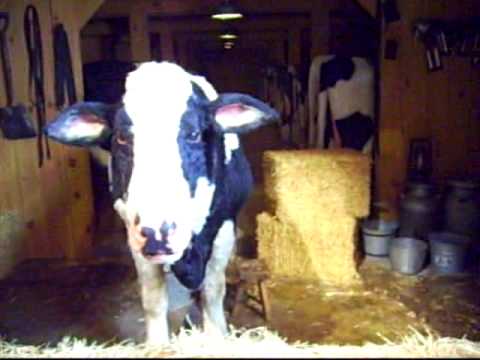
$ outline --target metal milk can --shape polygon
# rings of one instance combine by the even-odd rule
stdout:
[[[402,200],[400,206],[400,221],[399,236],[404,237],[412,237],[426,240],[429,232],[437,230],[440,224],[440,197],[436,193],[433,184],[414,182],[409,182],[406,187],[406,191],[402,196]]]
[[[480,183],[472,181],[453,180],[447,183],[449,185],[446,198],[445,207],[445,226],[447,230],[458,234],[470,236],[474,241],[476,236],[480,236]]]

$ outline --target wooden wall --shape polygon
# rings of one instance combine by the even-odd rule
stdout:
[[[414,40],[411,29],[413,21],[421,17],[462,18],[479,14],[478,0],[397,0],[402,20],[383,29],[382,44],[387,39],[396,39],[400,45],[397,59],[393,61],[381,59],[381,100],[379,132],[380,155],[376,161],[377,178],[376,199],[388,205],[394,213],[405,179],[408,142],[415,137],[431,137],[434,145],[434,177],[442,181],[456,174],[467,173],[480,175],[480,140],[479,69],[473,69],[467,59],[452,57],[444,60],[444,71],[428,73],[425,66],[423,45]],[[0,214],[13,213],[21,224],[15,236],[16,241],[23,245],[21,258],[44,257],[63,257],[74,259],[88,255],[92,239],[92,221],[93,213],[89,158],[85,151],[50,143],[53,157],[42,168],[38,168],[35,140],[8,141],[0,137]],[[47,117],[52,120],[57,111],[53,105],[53,69],[51,28],[56,21],[61,21],[66,25],[73,54],[77,89],[79,94],[83,93],[81,65],[82,61],[79,31],[103,0],[0,0],[0,9],[10,11],[11,23],[8,33],[13,61],[15,100],[30,105],[27,74],[26,51],[23,36],[23,12],[27,3],[34,3],[40,12],[44,53],[45,88],[47,100]],[[151,58],[149,46],[149,26],[146,14],[152,9],[160,13],[163,6],[171,5],[180,13],[188,14],[197,2],[168,0],[164,2],[146,1],[137,2],[130,12],[130,3],[107,0],[102,8],[105,16],[130,16],[128,42],[123,41],[120,58],[132,58],[139,61]],[[338,7],[339,1],[308,1],[298,1],[302,13],[310,13],[312,56],[328,52],[328,11]],[[282,38],[293,44],[298,43],[299,27],[290,32],[283,32]],[[289,62],[297,63],[301,52],[296,46],[290,47],[287,56]],[[249,1],[253,7],[256,3],[261,11],[267,12],[274,6],[272,2]],[[292,2],[282,0],[274,3],[282,10],[293,11]],[[167,58],[176,50],[172,45],[165,42],[161,50]],[[5,105],[4,91],[0,88],[0,104]],[[87,60],[97,59],[93,53],[86,51]],[[352,1],[342,0],[341,4],[351,6]],[[360,1],[372,5],[373,1]],[[154,28],[161,33],[164,29]]]
[[[377,161],[377,199],[384,203],[391,211],[391,215],[395,214],[399,201],[399,196],[405,184],[408,150],[410,139],[420,137],[430,137],[433,143],[433,178],[442,184],[446,179],[459,175],[467,175],[480,176],[480,69],[471,67],[470,59],[454,56],[443,58],[444,70],[429,73],[426,68],[423,44],[414,39],[412,31],[412,23],[419,18],[463,19],[480,14],[480,2],[476,0],[397,0],[398,6],[402,17],[401,21],[389,24],[384,30],[382,38],[382,47],[387,39],[393,39],[399,42],[398,58],[394,60],[381,60],[381,102],[379,135],[380,145],[380,155]]]
[[[36,139],[10,141],[0,137],[0,215],[13,214],[21,226],[15,231],[15,241],[21,248],[17,261],[27,258],[57,258],[78,259],[88,255],[92,238],[92,219],[93,215],[89,158],[86,151],[50,142],[52,157],[39,169],[36,145]],[[52,33],[53,25],[59,22],[63,23],[68,34],[72,55],[78,97],[83,97],[82,63],[80,51],[79,30],[102,2],[97,0],[82,1],[68,0],[7,0],[0,3],[1,10],[10,12],[10,24],[7,35],[12,59],[13,85],[15,94],[14,103],[20,102],[31,107],[28,83],[28,65],[23,30],[23,16],[25,7],[32,3],[37,9],[39,14],[43,49],[45,82],[44,86],[47,106],[47,119],[53,119],[57,112],[54,102],[53,83],[53,54]],[[5,94],[2,86],[0,90],[0,101],[2,107],[5,103]]]

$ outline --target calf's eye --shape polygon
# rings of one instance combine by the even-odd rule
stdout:
[[[202,140],[202,133],[199,131],[193,131],[189,133],[188,133],[186,137],[187,142],[192,143],[200,143]]]
[[[119,135],[116,138],[117,143],[121,145],[127,145],[128,143],[128,141],[123,137]]]
[[[124,132],[117,132],[114,137],[115,137],[115,141],[120,145],[128,145],[131,139],[131,135],[130,137],[129,134]]]

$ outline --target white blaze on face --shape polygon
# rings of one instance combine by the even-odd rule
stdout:
[[[225,157],[225,164],[229,163],[232,157],[232,153],[240,147],[240,143],[238,135],[233,133],[225,133],[224,136]]]
[[[215,187],[214,185],[209,183],[208,179],[202,177],[197,180],[197,184],[195,193],[193,201],[193,205],[192,214],[194,215],[193,222],[193,227],[192,229],[195,234],[199,234],[205,224],[206,219],[209,213],[210,207],[212,203]]]
[[[159,230],[163,222],[176,223],[176,230],[168,240],[168,245],[174,254],[166,257],[166,263],[172,263],[179,259],[191,240],[192,232],[198,232],[204,224],[213,197],[214,187],[204,178],[199,179],[195,196],[191,197],[189,185],[184,176],[177,138],[179,134],[181,118],[187,109],[187,103],[192,93],[192,81],[197,81],[199,77],[194,77],[175,64],[150,62],[142,64],[134,71],[129,74],[126,81],[126,92],[123,98],[125,109],[132,122],[132,131],[134,136],[133,159],[133,168],[128,190],[127,206],[130,214],[138,213],[140,220],[140,226],[150,228],[156,231],[157,239],[160,239]]]

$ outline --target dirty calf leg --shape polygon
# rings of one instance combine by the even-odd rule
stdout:
[[[153,345],[157,345],[166,344],[169,340],[169,330],[167,318],[168,302],[166,283],[165,279],[165,275],[161,266],[149,263],[142,255],[132,251],[132,253],[137,271],[141,292],[142,303],[145,317],[146,329],[146,343]]]
[[[226,280],[225,271],[232,252],[235,240],[234,223],[230,220],[224,222],[215,239],[211,257],[207,265],[206,274],[203,288],[201,292],[204,332],[219,333],[223,335],[227,335],[227,326],[224,311],[224,299],[226,292]]]

